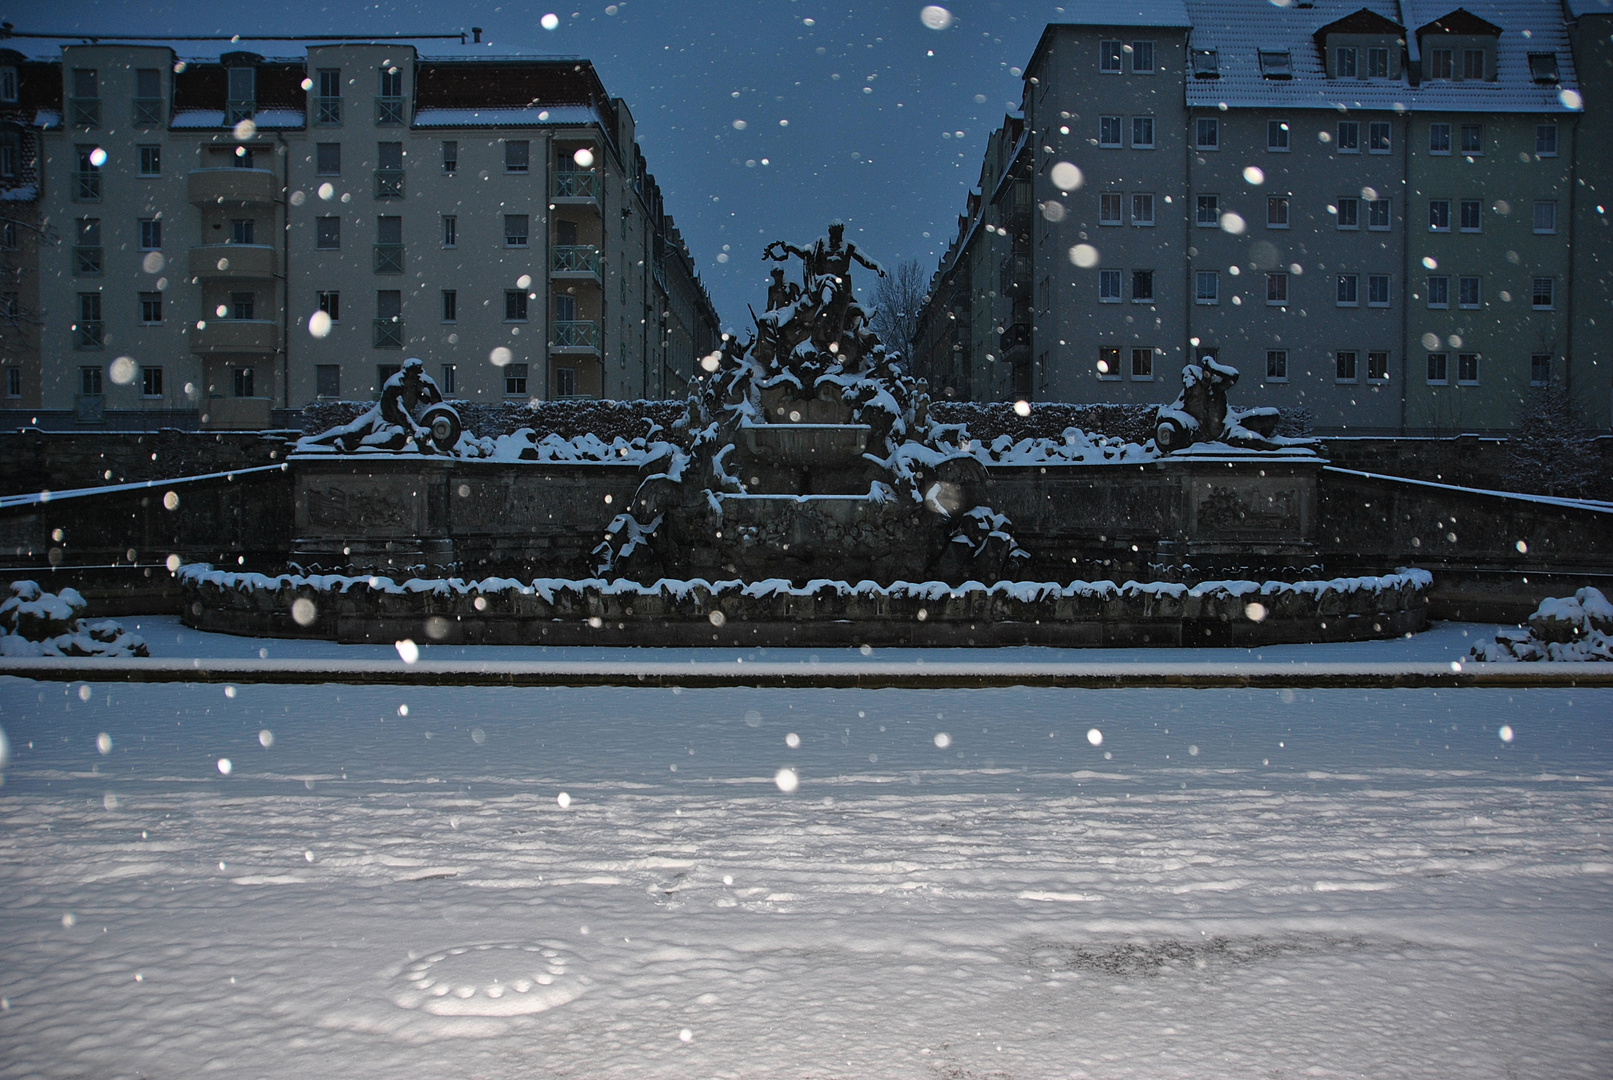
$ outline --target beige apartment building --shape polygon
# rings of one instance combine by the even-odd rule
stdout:
[[[455,35],[432,39],[193,42],[11,40],[16,49],[0,57],[0,98],[9,54],[22,101],[13,115],[38,150],[27,179],[39,225],[37,355],[16,354],[18,395],[3,404],[81,423],[259,428],[315,399],[370,399],[406,356],[419,356],[450,397],[479,401],[676,396],[715,345],[718,319],[637,144],[627,103],[608,95],[587,61],[515,54]]]
[[[1319,433],[1376,435],[1508,430],[1533,385],[1567,386],[1600,429],[1613,416],[1613,350],[1583,322],[1610,302],[1605,272],[1598,286],[1573,288],[1574,260],[1608,248],[1603,207],[1590,212],[1578,136],[1583,112],[1610,109],[1603,71],[1598,100],[1582,97],[1570,40],[1571,13],[1556,0],[1494,0],[1457,6],[1428,1],[1137,0],[1127,5],[1067,4],[1062,22],[1048,26],[1025,70],[1024,117],[1011,117],[989,143],[980,183],[936,276],[914,354],[941,394],[959,397],[1151,403],[1171,400],[1184,362],[1207,353],[1241,370],[1240,397],[1310,416]],[[958,298],[985,293],[993,306],[965,321]]]

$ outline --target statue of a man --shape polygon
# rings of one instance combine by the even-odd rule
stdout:
[[[768,288],[767,301],[767,311],[776,311],[793,304],[801,295],[802,291],[800,286],[786,280],[784,268],[774,268],[771,272],[771,283]]]
[[[879,264],[867,258],[851,243],[843,242],[845,224],[837,221],[830,224],[828,242],[820,238],[806,250],[783,241],[772,241],[764,251],[764,258],[784,262],[791,254],[803,260],[804,282],[809,289],[813,287],[814,279],[826,276],[835,277],[837,285],[849,292],[849,272],[853,259],[883,277],[886,273]]]

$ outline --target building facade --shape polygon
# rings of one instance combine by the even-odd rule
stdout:
[[[276,409],[295,409],[315,399],[369,399],[406,356],[419,356],[450,397],[474,400],[661,397],[682,392],[698,358],[716,347],[717,317],[636,143],[633,118],[624,101],[609,97],[587,61],[510,54],[456,35],[440,39],[188,42],[11,40],[34,53],[15,65],[33,97],[20,125],[37,144],[34,199],[39,224],[37,390],[25,374],[19,405],[89,423],[195,423],[215,427],[267,427]]]
[[[1211,354],[1260,385],[1258,400],[1310,417],[1317,431],[1333,435],[1505,430],[1515,424],[1532,385],[1570,387],[1590,419],[1609,427],[1613,391],[1604,346],[1582,323],[1609,296],[1605,281],[1586,293],[1575,263],[1607,247],[1576,157],[1582,123],[1581,89],[1564,11],[1554,0],[1501,0],[1459,9],[1412,0],[1360,6],[1359,0],[1320,0],[1276,7],[1266,0],[1149,0],[1123,8],[1081,4],[1089,16],[1048,27],[1026,69],[1022,148],[1008,167],[983,172],[981,194],[939,269],[920,342],[949,322],[948,290],[966,268],[979,261],[999,261],[991,364],[1006,365],[1013,377],[971,382],[970,393],[1057,401],[1167,402],[1187,358]],[[1036,212],[1013,219],[1012,200],[987,185],[987,173],[1010,176]],[[1606,42],[1587,33],[1585,48],[1605,50]],[[947,373],[931,367],[932,382],[947,386]]]

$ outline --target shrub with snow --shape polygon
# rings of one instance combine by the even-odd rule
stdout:
[[[149,656],[144,639],[125,631],[119,623],[109,620],[86,622],[80,617],[88,604],[75,589],[64,588],[57,593],[44,592],[32,579],[12,582],[9,596],[0,606],[0,656],[15,657],[55,656]]]
[[[1580,588],[1572,597],[1546,598],[1529,618],[1527,628],[1504,630],[1498,633],[1493,644],[1481,644],[1472,648],[1473,659],[1484,661],[1613,661],[1613,606],[1599,589],[1592,587]]]

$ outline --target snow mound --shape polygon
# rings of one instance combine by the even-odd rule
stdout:
[[[1498,632],[1493,643],[1479,644],[1472,649],[1472,658],[1481,661],[1555,661],[1564,662],[1613,661],[1613,606],[1599,589],[1587,586],[1578,590],[1572,597],[1546,598],[1529,618],[1527,628],[1509,629]]]
[[[82,595],[72,588],[64,588],[58,593],[47,593],[33,580],[17,580],[10,587],[11,595],[0,606],[0,656],[15,657],[59,656],[105,656],[124,657],[149,655],[143,638],[126,632],[118,622],[108,620],[87,623],[80,617],[88,605]]]

